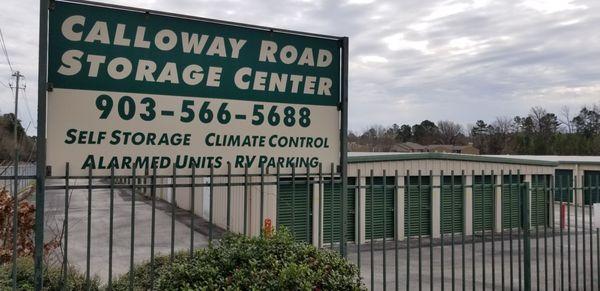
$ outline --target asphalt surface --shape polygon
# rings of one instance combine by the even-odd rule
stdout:
[[[442,290],[442,285],[450,291],[454,287],[462,290],[464,277],[464,285],[468,290],[473,289],[473,282],[477,289],[490,289],[504,290],[517,289],[524,284],[523,273],[523,243],[515,232],[512,243],[512,256],[510,248],[511,243],[506,233],[504,242],[496,235],[493,245],[488,234],[484,244],[481,237],[476,237],[473,244],[470,237],[465,238],[463,263],[463,249],[460,236],[456,236],[454,248],[452,248],[450,238],[446,238],[443,249],[438,239],[430,247],[428,238],[422,238],[421,248],[417,247],[418,239],[412,238],[408,255],[405,243],[400,243],[397,253],[393,243],[388,243],[384,254],[382,243],[374,244],[372,257],[370,244],[360,245],[360,266],[361,274],[367,287],[377,290],[384,290],[384,274],[387,289],[395,290],[397,281],[400,290]],[[565,288],[583,288],[585,282],[587,288],[591,287],[598,288],[599,266],[597,259],[598,250],[595,235],[593,241],[593,250],[590,251],[589,234],[585,236],[586,241],[585,258],[583,251],[583,237],[580,233],[576,244],[574,234],[570,235],[570,244],[567,234],[563,232],[562,241],[560,235],[554,236],[554,243],[550,232],[546,238],[542,232],[537,240],[535,230],[531,235],[531,260],[532,290],[547,290]],[[358,264],[356,245],[351,244],[348,257],[351,262]],[[590,269],[590,258],[594,259],[593,270]],[[399,265],[396,271],[396,257]],[[454,249],[454,261],[451,260]],[[375,279],[372,286],[371,278]]]
[[[393,241],[385,244],[385,252],[383,242],[376,242],[371,252],[371,244],[362,244],[359,253],[357,245],[350,245],[348,257],[350,261],[360,266],[361,276],[369,289],[380,290],[388,289],[395,290],[397,284],[400,290],[439,290],[443,288],[463,290],[463,284],[465,289],[478,289],[519,290],[519,286],[524,287],[523,241],[521,234],[515,231],[512,235],[512,252],[510,234],[506,231],[503,238],[500,233],[495,233],[493,239],[490,231],[484,236],[464,237],[464,265],[463,256],[462,234],[455,234],[453,248],[451,236],[446,235],[443,241],[439,239],[431,240],[424,236],[419,244],[418,238],[411,238],[408,253],[406,242],[399,242],[397,248]],[[561,206],[557,203],[554,208],[554,234],[551,228],[532,228],[530,233],[531,251],[531,278],[532,290],[600,289],[600,246],[597,239],[600,225],[592,225],[592,240],[590,243],[590,217],[589,206],[584,209],[571,206],[565,209],[565,228],[561,231]]]

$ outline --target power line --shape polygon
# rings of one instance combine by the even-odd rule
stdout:
[[[1,81],[0,80],[0,84],[9,89],[12,91],[12,88],[8,85]]]
[[[29,117],[30,117],[30,121],[32,122],[34,121],[33,116],[31,113],[30,106],[29,102],[28,101],[26,90],[26,83],[23,88],[23,99],[25,100],[27,112]],[[36,128],[37,128],[37,126],[33,126]]]
[[[7,52],[5,41],[3,37],[3,35],[1,29],[0,30],[0,39],[2,48],[8,64],[11,71],[12,72],[14,72],[13,67],[12,69],[12,64],[11,64],[9,56]]]
[[[33,115],[31,112],[30,105],[27,98],[27,92],[26,90],[27,86],[26,81],[26,77],[22,75],[19,76],[23,79],[23,87],[19,86],[19,88],[14,88],[17,90],[23,89],[23,93],[22,98],[25,100],[26,110],[31,122],[34,122]],[[10,88],[12,92],[13,87],[11,85]],[[19,74],[19,72],[16,73]]]

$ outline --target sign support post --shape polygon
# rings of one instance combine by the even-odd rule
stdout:
[[[45,191],[46,139],[46,110],[47,68],[47,37],[49,0],[40,0],[39,31],[38,79],[37,89],[38,93],[37,127],[36,150],[36,199],[35,226],[35,244],[34,263],[35,269],[34,278],[35,290],[43,290],[43,273],[44,239],[44,215]]]
[[[348,44],[349,40],[347,36],[341,39],[342,48],[341,93],[341,108],[340,153],[340,159],[341,177],[342,181],[341,185],[342,203],[342,234],[340,242],[340,252],[345,258],[347,254],[346,236],[347,226],[347,214],[348,210],[347,207],[348,203],[347,198],[347,191],[348,186],[347,181],[348,176],[347,173],[347,148],[348,108],[348,50],[349,52]]]

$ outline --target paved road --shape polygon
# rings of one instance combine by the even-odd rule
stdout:
[[[465,288],[470,290],[474,281],[477,289],[492,289],[493,285],[498,290],[511,289],[511,264],[513,288],[519,290],[519,281],[523,284],[522,269],[518,269],[522,255],[522,242],[516,232],[513,236],[511,257],[509,234],[505,233],[503,241],[499,234],[495,234],[493,253],[491,233],[487,233],[484,244],[481,236],[476,236],[474,245],[469,237],[465,237],[464,254],[464,262],[460,235],[455,235],[454,264],[452,264],[452,252],[451,239],[446,236],[443,249],[443,256],[440,240],[434,240],[430,249],[429,238],[423,238],[420,249],[417,238],[412,238],[407,269],[407,251],[405,242],[399,242],[397,254],[393,243],[388,243],[384,254],[382,242],[373,245],[373,259],[371,259],[371,244],[360,245],[360,264],[361,274],[367,287],[371,288],[371,277],[375,278],[374,290],[383,290],[384,274],[387,289],[395,290],[397,280],[400,290],[407,290],[407,280],[409,289],[440,290],[443,285],[451,291],[452,285],[462,291],[463,265],[465,272]],[[571,231],[569,236],[566,229],[560,232],[560,204],[555,205],[555,232],[553,237],[551,229],[531,230],[531,254],[532,290],[545,290],[575,287],[584,288],[584,267],[586,287],[591,289],[590,284],[599,290],[600,266],[599,247],[596,234],[599,230],[593,226],[592,248],[590,251],[589,221],[589,206],[583,211],[579,208],[575,217],[575,208],[571,206],[569,219]],[[352,244],[349,248],[349,260],[358,265],[357,246]],[[395,257],[398,257],[398,276],[396,277]],[[585,214],[585,242],[583,234],[583,214]],[[594,261],[590,269],[590,259]],[[419,260],[419,248],[421,253],[421,260]],[[504,268],[504,286],[502,282]],[[483,274],[485,270],[485,285]],[[454,268],[454,282],[452,273]]]
[[[447,239],[443,256],[441,245],[434,245],[431,253],[428,239],[422,239],[421,258],[419,265],[419,248],[415,245],[410,248],[409,261],[409,274],[407,276],[407,249],[402,243],[396,254],[393,244],[388,244],[388,248],[384,254],[381,244],[374,246],[373,259],[371,259],[370,244],[362,245],[360,255],[361,276],[367,286],[371,288],[371,266],[373,261],[373,275],[375,279],[374,290],[383,290],[383,281],[384,269],[386,275],[387,289],[394,290],[398,280],[400,290],[406,290],[407,284],[405,279],[409,277],[409,289],[418,290],[420,281],[423,290],[430,290],[433,281],[433,290],[440,290],[443,281],[444,286],[450,290],[453,283],[456,288],[462,289],[462,271],[464,266],[465,274],[465,288],[472,289],[473,280],[479,290],[484,286],[484,267],[485,269],[485,289],[492,289],[493,284],[498,290],[502,290],[502,266],[504,266],[504,289],[510,289],[511,258],[510,251],[510,241],[504,240],[504,252],[500,241],[496,241],[492,252],[492,244],[487,237],[484,252],[481,240],[475,240],[475,252],[473,256],[473,246],[468,238],[464,248],[464,265],[462,261],[462,246],[458,237],[454,249],[454,266],[452,262],[452,249]],[[567,236],[563,236],[563,253],[561,261],[560,246],[560,236],[555,237],[555,253],[552,249],[552,238],[548,237],[546,243],[548,253],[545,255],[544,238],[540,236],[538,249],[534,235],[531,240],[532,252],[531,256],[532,282],[533,290],[537,290],[537,266],[539,266],[539,281],[540,290],[552,289],[555,277],[557,290],[561,285],[560,278],[564,278],[564,287],[569,286],[569,265]],[[584,259],[582,251],[583,244],[581,234],[578,241],[579,253],[576,270],[575,236],[571,235],[571,256],[570,260],[571,272],[570,285],[575,289],[577,275],[579,282],[579,288],[583,289],[583,277]],[[587,288],[593,279],[594,288],[598,289],[598,263],[596,259],[597,251],[595,237],[593,254],[590,254],[589,243],[589,236],[586,235],[586,256],[585,263]],[[518,241],[515,237],[513,241],[512,267],[514,289],[518,289],[520,276],[524,272],[519,269],[519,262]],[[356,264],[358,257],[354,246],[350,246],[349,260]],[[590,270],[590,263],[589,258],[593,256],[594,260],[593,274]],[[398,277],[396,277],[395,260],[398,255]],[[492,268],[494,264],[494,270],[495,278],[492,278]],[[454,283],[452,279],[452,269],[454,269]],[[554,263],[556,272],[552,273]],[[412,243],[416,245],[416,238]],[[548,274],[546,279],[546,265]],[[473,275],[473,266],[476,267]],[[384,256],[386,260],[384,266]],[[444,274],[442,278],[442,269]]]
[[[91,274],[95,274],[104,282],[108,281],[109,239],[109,216],[110,194],[109,190],[95,189],[92,194],[91,251],[90,264]],[[113,278],[128,271],[129,267],[131,239],[131,208],[132,202],[130,190],[115,190],[114,201]],[[68,262],[84,272],[86,268],[87,236],[87,222],[88,190],[72,190],[69,210],[68,255]],[[150,256],[151,200],[137,194],[135,205],[135,218],[134,259],[136,263],[149,260]],[[61,228],[64,216],[65,190],[48,190],[46,194],[46,239],[54,236]],[[169,254],[171,246],[170,240],[171,230],[171,215],[169,206],[163,202],[157,202],[156,221],[155,254]],[[189,249],[191,235],[189,225],[189,217],[187,212],[178,211],[175,223],[175,250]],[[206,237],[200,233],[200,229],[196,229],[194,236],[194,245],[197,249],[208,245]],[[95,185],[106,184],[106,181],[94,180]],[[48,185],[57,184],[56,180],[48,180]],[[85,185],[86,181],[75,181],[81,185]]]

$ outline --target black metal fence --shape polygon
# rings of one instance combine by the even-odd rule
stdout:
[[[174,169],[170,175],[157,175],[156,170],[134,169],[127,175],[96,175],[91,171],[85,176],[70,176],[68,164],[66,173],[46,178],[45,206],[37,206],[37,211],[44,211],[44,235],[46,242],[57,242],[45,254],[45,264],[61,266],[64,283],[72,267],[83,272],[88,283],[96,278],[110,288],[116,277],[125,274],[140,262],[149,260],[152,266],[158,254],[173,256],[179,251],[206,247],[228,231],[258,236],[266,218],[272,219],[276,227],[286,225],[297,239],[339,252],[359,267],[365,286],[372,290],[445,290],[467,289],[518,290],[600,290],[600,225],[593,222],[592,202],[600,201],[600,175],[584,178],[584,185],[563,185],[551,175],[535,175],[512,172],[396,172],[375,176],[373,171],[350,173],[346,191],[342,190],[340,174],[332,167],[328,170],[295,169],[285,174],[278,169],[266,169],[259,174],[231,174],[231,168],[224,174],[198,175],[194,169],[187,173]],[[3,218],[3,223],[12,225],[12,244],[5,239],[2,247],[12,246],[13,254],[3,264],[12,266],[14,286],[17,290],[15,260],[19,252],[17,235],[20,219]],[[19,179],[34,179],[34,175],[23,175]],[[64,290],[72,288],[65,283]],[[130,287],[134,283],[130,275]]]
[[[4,179],[0,181],[0,187],[7,189],[14,189],[14,176],[23,177],[33,177],[33,179],[24,179],[20,178],[16,180],[18,181],[17,186],[18,191],[30,185],[35,181],[36,165],[31,163],[22,163],[15,167],[13,163],[6,165],[0,164],[0,176],[5,177]]]

